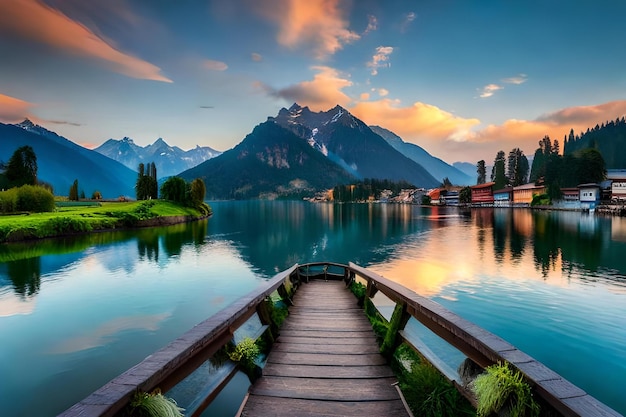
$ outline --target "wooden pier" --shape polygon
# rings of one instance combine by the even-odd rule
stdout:
[[[341,281],[326,281],[316,280],[304,285],[298,290],[288,318],[284,323],[263,370],[263,375],[250,389],[241,412],[241,416],[361,416],[371,415],[390,416],[409,416],[396,386],[396,378],[381,354],[370,324],[356,300]]]

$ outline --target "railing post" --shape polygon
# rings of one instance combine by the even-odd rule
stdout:
[[[397,303],[389,323],[389,328],[380,349],[382,354],[388,358],[392,356],[395,350],[400,344],[402,340],[399,332],[404,329],[410,317],[408,312],[406,303]]]
[[[271,312],[270,303],[274,302],[268,297],[257,305],[257,309],[256,310],[262,325],[268,325],[269,334],[270,342],[273,344],[275,340],[279,333],[278,327],[274,321],[271,316]]]
[[[369,279],[367,280],[366,297],[370,298],[373,298],[378,291],[378,289],[376,286],[376,285],[373,280]]]
[[[289,306],[293,306],[293,301],[291,300],[289,292],[286,287],[284,282],[283,284],[278,287],[277,290],[278,293],[286,304]]]

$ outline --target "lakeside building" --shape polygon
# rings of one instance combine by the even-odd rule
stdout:
[[[513,188],[513,205],[523,207],[531,205],[534,195],[546,194],[546,187],[543,185],[537,185],[534,183],[530,183],[519,186]]]
[[[494,207],[511,207],[512,195],[513,191],[513,187],[507,187],[499,190],[495,190],[493,193],[494,197]]]
[[[487,183],[470,186],[471,194],[471,200],[472,204],[477,205],[492,206],[494,202],[493,186],[495,185],[495,181]]]
[[[586,209],[595,209],[600,202],[601,198],[601,188],[599,184],[593,183],[587,184],[582,184],[578,186],[579,190],[581,208]]]
[[[626,199],[626,170],[621,170],[616,169],[612,170],[607,170],[607,180],[611,180],[611,200],[616,200],[622,202]]]

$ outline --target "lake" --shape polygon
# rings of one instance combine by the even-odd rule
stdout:
[[[504,338],[621,413],[626,415],[626,398],[622,384],[626,368],[626,219],[590,216],[586,213],[534,211],[523,209],[459,209],[379,204],[315,204],[303,202],[252,201],[248,202],[211,202],[215,214],[206,221],[163,228],[96,234],[74,238],[0,246],[0,414],[8,416],[54,416],[183,333],[292,264],[316,261],[355,262],[402,284]],[[234,416],[248,384],[240,374],[206,414]]]

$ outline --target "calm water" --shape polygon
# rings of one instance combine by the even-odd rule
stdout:
[[[626,369],[626,219],[593,217],[583,214],[482,209],[463,213],[456,210],[380,204],[334,205],[293,202],[213,202],[214,216],[206,222],[133,232],[97,234],[71,240],[46,241],[32,245],[0,246],[0,416],[54,416],[198,323],[293,263],[328,260],[359,263],[403,284],[506,339],[617,410],[626,415],[626,397],[623,385]],[[240,375],[209,412],[213,415],[234,415],[248,384]]]

